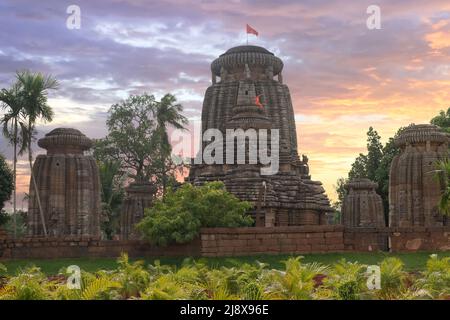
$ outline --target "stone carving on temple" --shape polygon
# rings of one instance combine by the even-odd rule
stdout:
[[[122,205],[120,224],[120,238],[125,240],[140,239],[141,237],[140,233],[136,229],[136,224],[141,221],[144,216],[145,210],[146,209],[151,207],[153,203],[156,192],[156,188],[152,182],[132,182],[126,189],[126,197]]]
[[[393,159],[390,170],[389,193],[390,212],[389,225],[395,227],[426,226],[424,227],[442,226],[447,224],[445,217],[439,212],[438,205],[441,195],[441,185],[436,176],[436,161],[448,158],[448,134],[435,125],[422,124],[408,126],[394,141],[395,145],[401,149],[400,154]]]
[[[343,201],[342,208],[342,224],[347,227],[385,227],[386,225],[382,200],[381,196],[376,191],[378,184],[368,179],[362,178],[350,180],[345,186],[347,193]]]
[[[321,183],[310,179],[308,159],[305,155],[301,161],[297,149],[297,134],[291,97],[287,85],[282,83],[283,62],[272,53],[262,47],[246,45],[232,48],[213,61],[211,67],[213,81],[211,86],[206,90],[202,111],[202,134],[209,129],[219,129],[225,137],[227,129],[252,129],[258,131],[267,130],[269,136],[271,131],[277,128],[279,135],[279,169],[275,175],[261,175],[262,165],[258,157],[257,163],[249,163],[248,158],[245,164],[227,164],[225,160],[221,163],[205,164],[193,164],[187,181],[197,185],[210,181],[219,180],[224,182],[227,189],[241,199],[252,202],[256,208],[261,208],[261,212],[253,211],[257,226],[313,225],[326,224],[326,214],[333,211]],[[201,153],[208,145],[203,141]],[[246,156],[250,147],[246,145]],[[274,148],[267,146],[269,152]],[[264,196],[260,196],[263,189]]]
[[[33,183],[30,183],[28,217],[27,215],[28,232],[30,236],[44,236],[44,222],[49,236],[53,237],[72,236],[100,236],[101,194],[98,167],[93,157],[84,153],[92,147],[92,141],[79,131],[75,129],[65,128],[58,128],[45,135],[46,136],[38,141],[39,146],[47,150],[46,154],[38,155],[33,166],[34,175],[38,188],[38,192],[44,218],[43,224]]]

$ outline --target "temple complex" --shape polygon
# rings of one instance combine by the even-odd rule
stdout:
[[[83,153],[92,147],[92,141],[79,131],[75,129],[59,128],[52,131],[37,142],[39,146],[47,150],[47,155],[38,155],[33,167],[33,172],[36,182],[39,198],[36,194],[33,181],[30,184],[30,194],[28,214],[28,232],[30,236],[39,236],[44,235],[44,224],[49,236],[55,237],[66,236],[98,236],[100,232],[101,203],[99,174],[97,165],[93,157]]]
[[[212,84],[206,91],[202,111],[202,134],[209,129],[218,129],[225,137],[227,130],[233,129],[252,130],[257,133],[265,130],[269,136],[276,128],[280,137],[276,141],[271,141],[267,148],[268,153],[274,152],[274,144],[277,144],[279,168],[275,174],[262,174],[261,169],[265,167],[259,156],[255,159],[241,163],[236,161],[229,163],[225,154],[223,160],[211,164],[197,163],[192,166],[187,180],[195,184],[200,184],[210,181],[219,180],[224,182],[227,189],[241,199],[252,202],[255,208],[253,213],[257,226],[315,225],[326,224],[326,213],[332,211],[327,197],[321,183],[312,180],[309,172],[308,159],[305,155],[300,159],[297,148],[297,135],[293,108],[289,90],[283,82],[282,72],[284,63],[272,53],[262,47],[246,45],[232,48],[213,61],[211,66],[212,76]],[[251,148],[265,148],[259,144],[250,145],[245,139],[245,156],[250,153]],[[201,153],[207,148],[207,143],[202,141]],[[231,156],[236,160],[237,151]]]
[[[448,158],[448,134],[434,124],[410,125],[395,140],[395,145],[401,149],[401,153],[394,158],[391,164],[389,187],[390,219],[390,226],[397,227],[423,226],[428,227],[442,226],[446,224],[445,217],[439,212],[438,205],[441,195],[441,185],[436,175],[436,161]]]
[[[140,236],[135,227],[136,224],[141,221],[144,216],[144,210],[151,207],[156,193],[156,188],[152,183],[134,182],[129,185],[126,189],[126,197],[122,205],[122,210],[120,220],[120,238],[124,240],[129,239],[139,239]]]
[[[384,214],[383,205],[381,196],[377,194],[376,189],[379,187],[377,183],[365,178],[358,179],[354,179],[348,182],[345,186],[347,192],[342,205],[342,224],[347,227],[385,227],[386,225]]]

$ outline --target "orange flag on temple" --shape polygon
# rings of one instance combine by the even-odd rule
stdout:
[[[262,109],[263,109],[263,106],[260,100],[260,96],[262,95],[257,95],[255,98],[255,104]]]
[[[248,34],[253,34],[257,36],[258,36],[258,32],[253,28],[249,25],[247,23],[246,28],[247,35]]]

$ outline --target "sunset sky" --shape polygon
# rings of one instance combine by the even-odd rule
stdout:
[[[322,181],[331,200],[336,197],[333,186],[338,178],[346,175],[355,157],[365,150],[367,128],[372,125],[386,141],[399,127],[414,123],[426,123],[441,110],[450,107],[450,0],[345,1],[253,0],[202,0],[160,0],[74,1],[52,0],[38,1],[0,0],[0,88],[10,87],[16,70],[27,69],[51,74],[60,81],[60,89],[51,93],[49,101],[56,115],[52,123],[38,125],[39,137],[56,127],[75,127],[93,139],[106,135],[105,119],[110,105],[132,94],[152,93],[159,97],[168,91],[174,94],[184,106],[186,116],[193,121],[199,121],[204,92],[211,83],[210,62],[229,48],[246,43],[245,24],[249,24],[259,32],[259,37],[249,36],[250,44],[264,46],[284,61],[284,81],[290,88],[295,110],[300,152],[308,155],[313,179]],[[377,4],[381,10],[381,30],[368,30],[366,8]],[[73,30],[66,27],[68,5],[78,5],[81,9],[81,28]],[[25,158],[19,162],[18,188],[21,193],[27,191],[29,179]],[[12,160],[12,148],[0,137],[0,152]]]

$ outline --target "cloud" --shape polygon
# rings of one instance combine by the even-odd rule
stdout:
[[[284,60],[284,81],[290,89],[296,116],[299,150],[309,155],[313,177],[323,181],[331,197],[336,177],[345,176],[354,157],[365,149],[368,126],[375,126],[385,141],[401,127],[408,124],[426,122],[440,110],[449,107],[450,41],[450,2],[446,0],[420,0],[378,1],[382,16],[382,30],[366,29],[366,9],[373,1],[361,0],[349,6],[347,1],[243,0],[239,1],[153,0],[115,0],[107,2],[81,0],[77,2],[81,9],[81,30],[70,30],[65,27],[67,2],[49,0],[44,3],[21,0],[5,0],[0,3],[0,87],[7,87],[13,82],[15,71],[26,68],[52,74],[61,82],[60,90],[50,93],[50,102],[56,113],[55,122],[38,126],[40,136],[57,126],[75,126],[92,138],[106,135],[105,119],[110,106],[131,94],[147,92],[160,96],[168,92],[175,93],[183,105],[189,118],[199,119],[203,96],[211,80],[210,62],[229,48],[246,42],[244,27],[248,22],[260,32],[260,37],[249,37],[250,43],[266,47]],[[0,137],[0,150],[11,160],[11,149],[4,139]],[[21,173],[21,189],[26,190],[27,172],[25,167]]]

